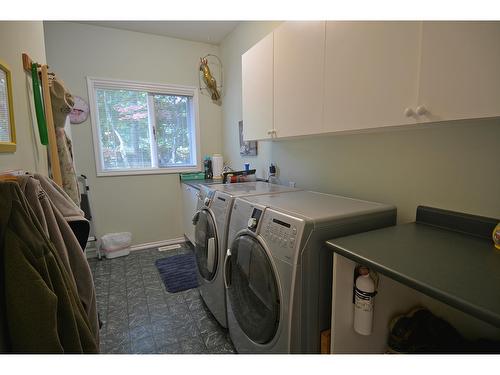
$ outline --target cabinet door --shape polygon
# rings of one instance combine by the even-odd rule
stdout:
[[[273,123],[273,35],[272,33],[264,38],[242,55],[242,105],[243,127],[243,137],[245,141],[250,140],[258,140],[272,137]]]
[[[194,244],[195,240],[194,229],[195,228],[192,222],[193,216],[195,213],[197,207],[198,195],[198,190],[185,184],[181,184],[182,198],[182,215],[183,213],[182,229],[185,236]]]
[[[424,22],[422,33],[422,49],[421,82],[418,102],[429,111],[421,117],[421,122],[500,116],[500,22]]]
[[[332,21],[326,24],[325,105],[324,132],[347,131],[416,123],[416,117],[405,115],[405,108],[415,108],[418,91],[418,78],[420,22],[354,22]]]
[[[279,138],[284,137],[321,133],[323,112],[324,62],[324,52],[325,22],[285,22],[274,31],[274,121],[275,137]]]

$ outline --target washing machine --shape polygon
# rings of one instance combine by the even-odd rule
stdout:
[[[220,324],[226,328],[227,326],[225,293],[223,279],[223,263],[226,250],[227,230],[233,202],[236,197],[253,196],[263,194],[275,195],[297,191],[298,189],[258,181],[241,183],[201,186],[198,203],[198,209],[193,219],[195,227],[195,241],[194,246],[200,284],[199,291],[206,305]]]
[[[299,191],[284,194],[237,198],[233,204],[228,236],[228,246],[224,266],[224,279],[226,294],[228,327],[233,344],[239,353],[320,353],[320,333],[330,327],[331,311],[332,252],[326,248],[325,241],[332,238],[394,225],[396,221],[396,208],[389,205],[308,191]]]

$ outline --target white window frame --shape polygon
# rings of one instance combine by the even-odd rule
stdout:
[[[87,83],[92,130],[96,169],[97,177],[108,176],[141,175],[156,174],[168,174],[199,171],[201,170],[201,162],[199,116],[199,103],[198,90],[196,87],[168,84],[160,84],[92,77],[87,77]],[[192,160],[195,160],[196,165],[190,166],[160,168],[159,167],[135,169],[123,169],[105,170],[102,157],[102,146],[100,137],[99,124],[97,105],[95,98],[95,93],[96,89],[127,89],[141,91],[158,94],[188,96],[192,97],[191,104],[191,144],[195,143],[193,148],[191,146]],[[153,142],[153,134],[151,134],[151,141],[152,162],[157,165],[157,145],[156,141]],[[149,120],[153,121],[152,128],[156,130],[155,118],[153,113],[149,113]],[[152,97],[148,94],[148,107],[150,112],[154,108],[151,105]]]

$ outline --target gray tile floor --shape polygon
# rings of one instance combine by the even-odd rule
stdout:
[[[153,262],[157,259],[193,250],[184,244],[180,250],[160,252],[156,249],[132,252],[129,256],[107,260],[88,259],[94,278],[97,297],[97,306],[103,325],[101,329],[101,353],[170,353],[174,354],[231,353],[235,352],[227,331],[221,327],[206,307],[197,289],[174,293],[167,292]]]

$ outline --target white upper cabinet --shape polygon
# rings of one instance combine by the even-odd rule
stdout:
[[[273,35],[272,32],[242,55],[242,100],[243,134],[244,140],[257,140],[269,138],[273,137]]]
[[[376,128],[442,121],[500,116],[500,22],[357,22],[330,21],[326,22],[285,22],[243,55],[243,104],[244,134],[246,140],[279,138],[335,132],[350,132]]]
[[[420,122],[432,122],[437,121],[500,116],[500,22],[424,22],[422,33],[422,52],[420,82],[420,91],[417,105],[421,107],[422,115],[418,117]]]
[[[324,132],[346,131],[416,123],[416,117],[412,112],[417,101],[420,27],[421,22],[356,22],[332,21],[326,24],[325,102],[324,109]]]
[[[274,31],[274,129],[276,138],[313,134],[321,132],[322,125],[323,103],[325,22],[285,22]]]

